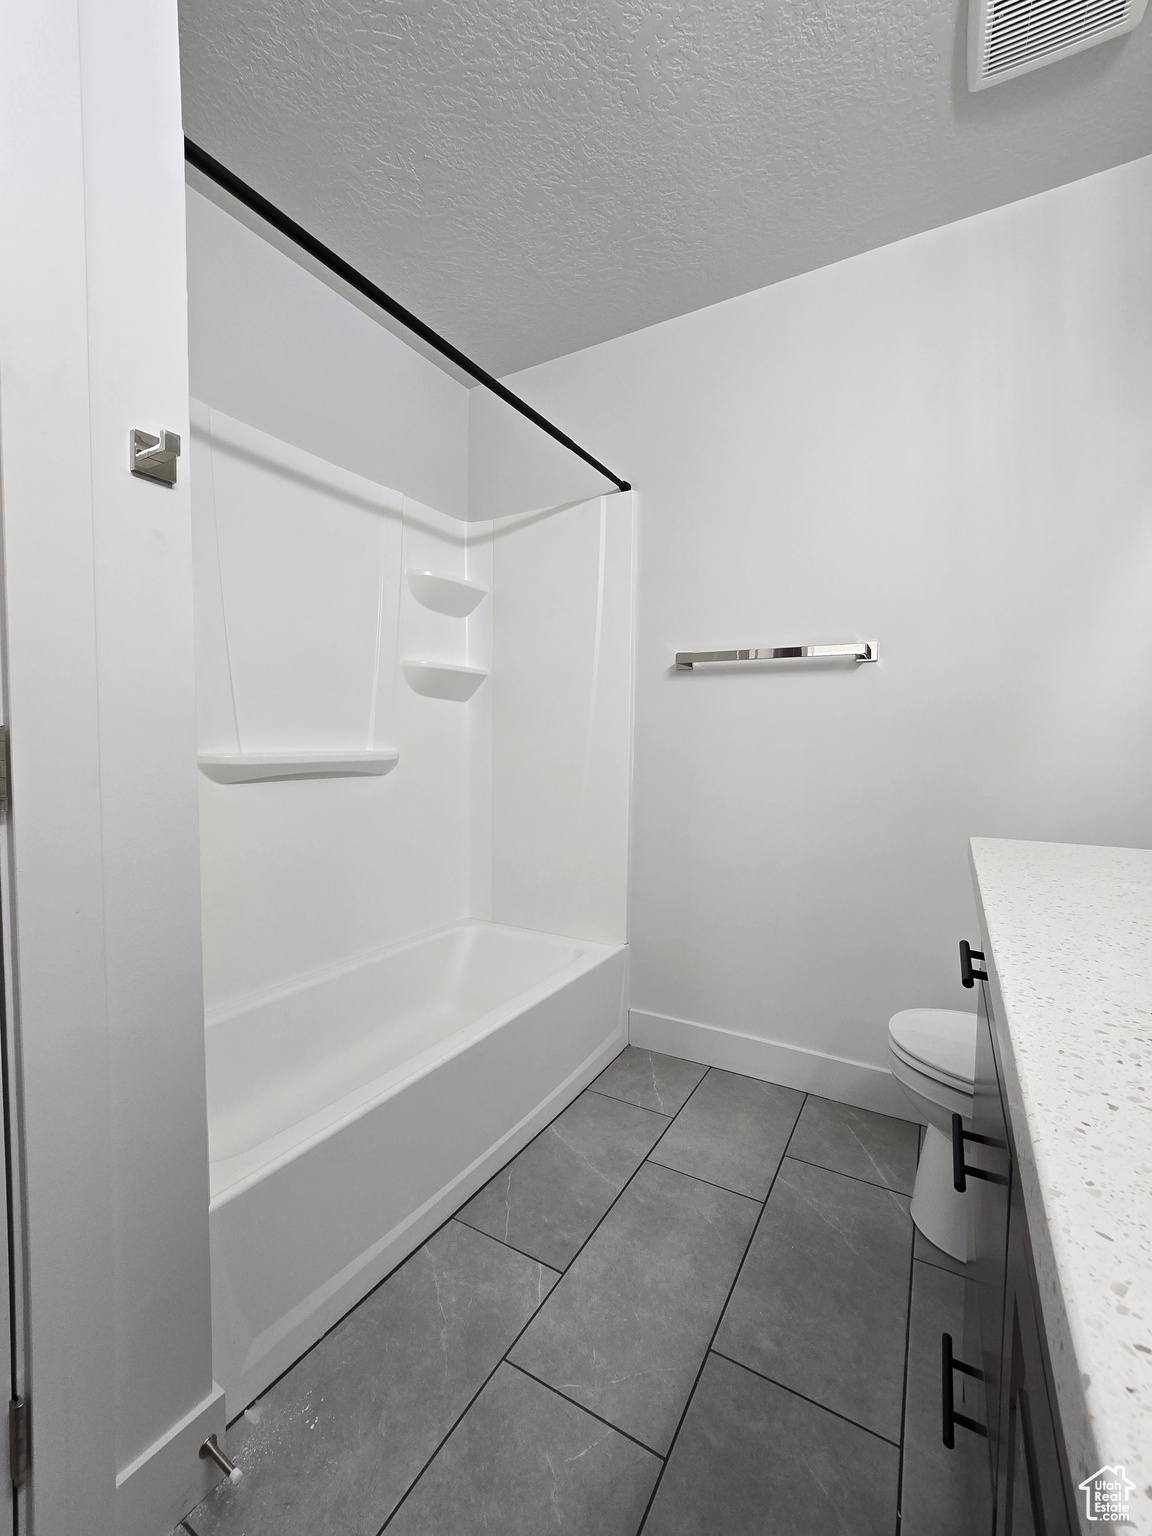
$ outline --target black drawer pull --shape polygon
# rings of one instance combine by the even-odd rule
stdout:
[[[1007,1143],[1000,1139],[964,1130],[961,1115],[955,1112],[952,1116],[952,1135],[954,1186],[957,1191],[963,1193],[966,1189],[966,1176],[1006,1186],[1011,1182],[1008,1176],[968,1165],[964,1162],[963,1143],[967,1141],[1006,1151]]]
[[[954,1187],[958,1193],[966,1193],[966,1178],[971,1177],[1002,1185],[1008,1185],[1010,1181],[1008,1176],[967,1165],[964,1160],[964,1141],[969,1141],[1006,1151],[1006,1143],[995,1138],[964,1130],[960,1113],[952,1113],[952,1143]]]
[[[986,970],[973,970],[972,960],[984,961],[985,957],[983,952],[973,950],[967,941],[960,941],[959,947],[960,957],[961,981],[964,988],[971,989],[974,985],[976,980],[987,980],[988,976]]]
[[[985,1426],[963,1414],[956,1412],[954,1407],[953,1372],[958,1371],[980,1381],[984,1380],[983,1372],[954,1357],[952,1336],[947,1333],[942,1333],[942,1438],[945,1448],[953,1449],[955,1444],[954,1427],[958,1425],[986,1438],[988,1432]]]

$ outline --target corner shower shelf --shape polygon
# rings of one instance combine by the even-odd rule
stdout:
[[[460,618],[469,616],[489,590],[480,584],[456,577],[451,577],[424,570],[409,569],[406,574],[410,588],[421,605],[437,612]]]
[[[469,699],[488,675],[487,669],[447,663],[405,659],[402,663],[404,674],[411,688],[420,695],[463,702]]]
[[[343,776],[379,776],[387,773],[398,763],[399,753],[392,748],[372,751],[317,752],[249,752],[203,753],[198,756],[199,767],[208,777],[219,783],[230,783]]]

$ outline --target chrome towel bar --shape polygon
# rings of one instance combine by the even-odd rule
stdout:
[[[676,654],[675,665],[678,670],[691,670],[696,664],[799,659],[849,658],[858,662],[870,662],[878,660],[878,646],[876,641],[857,641],[841,644],[767,647],[704,652],[680,652]]]

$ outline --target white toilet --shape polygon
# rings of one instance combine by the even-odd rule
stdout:
[[[967,1196],[954,1189],[951,1115],[958,1112],[966,1122],[972,1114],[977,1015],[944,1009],[909,1009],[893,1015],[888,1026],[891,1071],[928,1127],[919,1161],[911,1207],[912,1220],[923,1235],[938,1248],[963,1263],[968,1259],[968,1229]]]

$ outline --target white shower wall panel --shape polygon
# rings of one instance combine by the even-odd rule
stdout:
[[[611,494],[549,512],[505,519],[493,524],[492,915],[495,921],[611,943],[627,940],[633,677],[634,493]]]
[[[279,987],[305,974],[458,921],[471,913],[474,843],[487,848],[487,803],[474,793],[473,758],[479,750],[486,775],[488,685],[465,705],[416,696],[399,675],[400,653],[483,664],[490,653],[490,600],[465,622],[422,610],[403,579],[406,564],[485,580],[486,548],[468,553],[465,524],[198,404],[193,413],[192,465],[200,751],[400,749],[399,764],[384,776],[219,784],[200,776],[206,1003],[211,1009]]]
[[[402,536],[403,498],[398,494],[198,403],[193,415],[197,508],[207,521],[208,567],[197,598],[199,670],[203,675],[208,652],[223,653],[226,691],[201,688],[200,737],[202,749],[272,751],[281,748],[309,749],[321,741],[336,748],[373,746],[394,732],[392,655],[398,618],[398,569]]]

